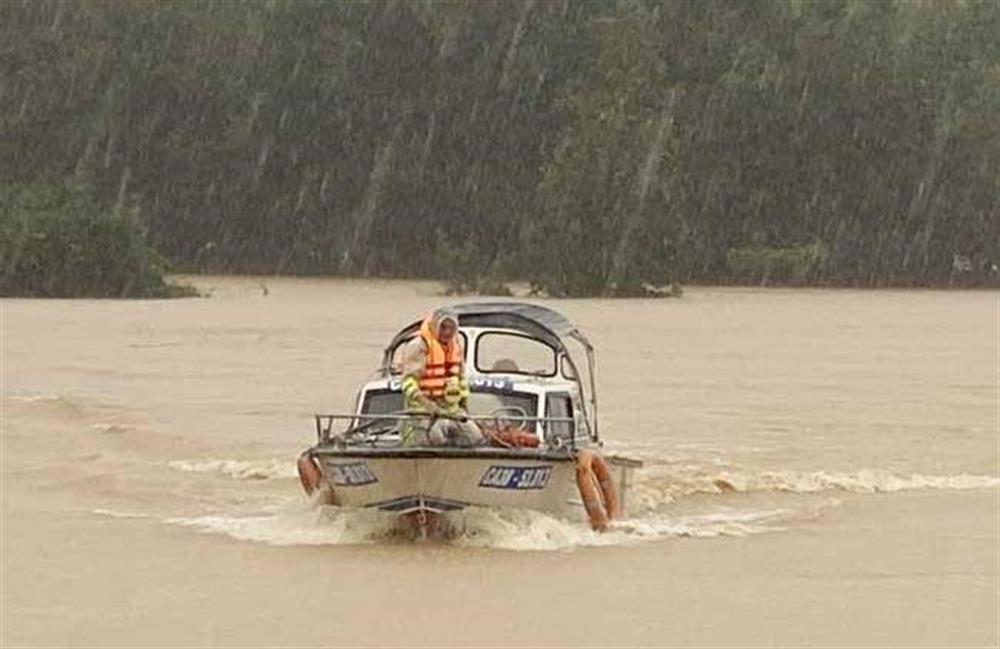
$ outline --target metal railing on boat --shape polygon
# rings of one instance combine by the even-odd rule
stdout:
[[[577,420],[570,417],[541,417],[515,414],[502,416],[492,415],[471,415],[459,417],[453,417],[441,414],[425,413],[355,414],[314,414],[318,443],[323,444],[329,443],[334,436],[332,430],[335,421],[346,421],[350,422],[345,430],[337,435],[343,437],[355,434],[380,422],[396,422],[432,419],[452,419],[460,421],[487,422],[499,424],[500,421],[509,420],[526,423],[555,424],[568,424],[569,436],[558,436],[562,444],[576,449],[576,438]]]

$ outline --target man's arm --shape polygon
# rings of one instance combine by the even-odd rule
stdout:
[[[423,394],[419,386],[419,381],[424,371],[426,365],[427,347],[419,336],[405,344],[402,357],[402,371],[403,377],[401,385],[404,396],[408,399],[415,399],[420,402],[427,412],[434,413],[438,408],[436,403]]]

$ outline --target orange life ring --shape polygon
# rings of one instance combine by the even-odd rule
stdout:
[[[621,511],[620,502],[616,487],[608,464],[602,456],[598,454],[594,454],[593,463],[593,471],[600,487],[603,498],[605,510],[609,519],[613,520],[621,517]]]
[[[607,463],[599,454],[584,449],[577,454],[576,480],[592,529],[599,531],[606,531],[609,520],[617,518],[621,515],[619,498]]]
[[[507,448],[534,448],[540,446],[540,441],[537,435],[521,428],[511,426],[495,431],[487,430],[487,437],[492,446]]]
[[[321,481],[321,473],[315,459],[307,452],[298,457],[297,466],[300,481],[303,489],[307,495],[311,495],[320,487]]]

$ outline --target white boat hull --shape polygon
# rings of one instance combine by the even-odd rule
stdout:
[[[313,454],[323,476],[323,486],[331,493],[336,504],[354,507],[372,507],[404,514],[420,511],[438,513],[462,509],[469,506],[529,509],[565,516],[585,516],[576,481],[576,462],[570,454],[524,449],[344,449],[316,447]],[[609,464],[624,505],[632,470],[637,463],[619,458],[609,458]]]

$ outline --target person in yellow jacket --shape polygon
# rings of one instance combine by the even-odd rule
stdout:
[[[418,335],[408,342],[402,352],[402,387],[407,411],[430,415],[406,421],[401,429],[403,445],[432,446],[451,444],[463,446],[482,445],[484,438],[478,426],[465,418],[469,391],[464,372],[464,351],[458,329],[458,316],[448,309],[438,309],[423,321]]]

